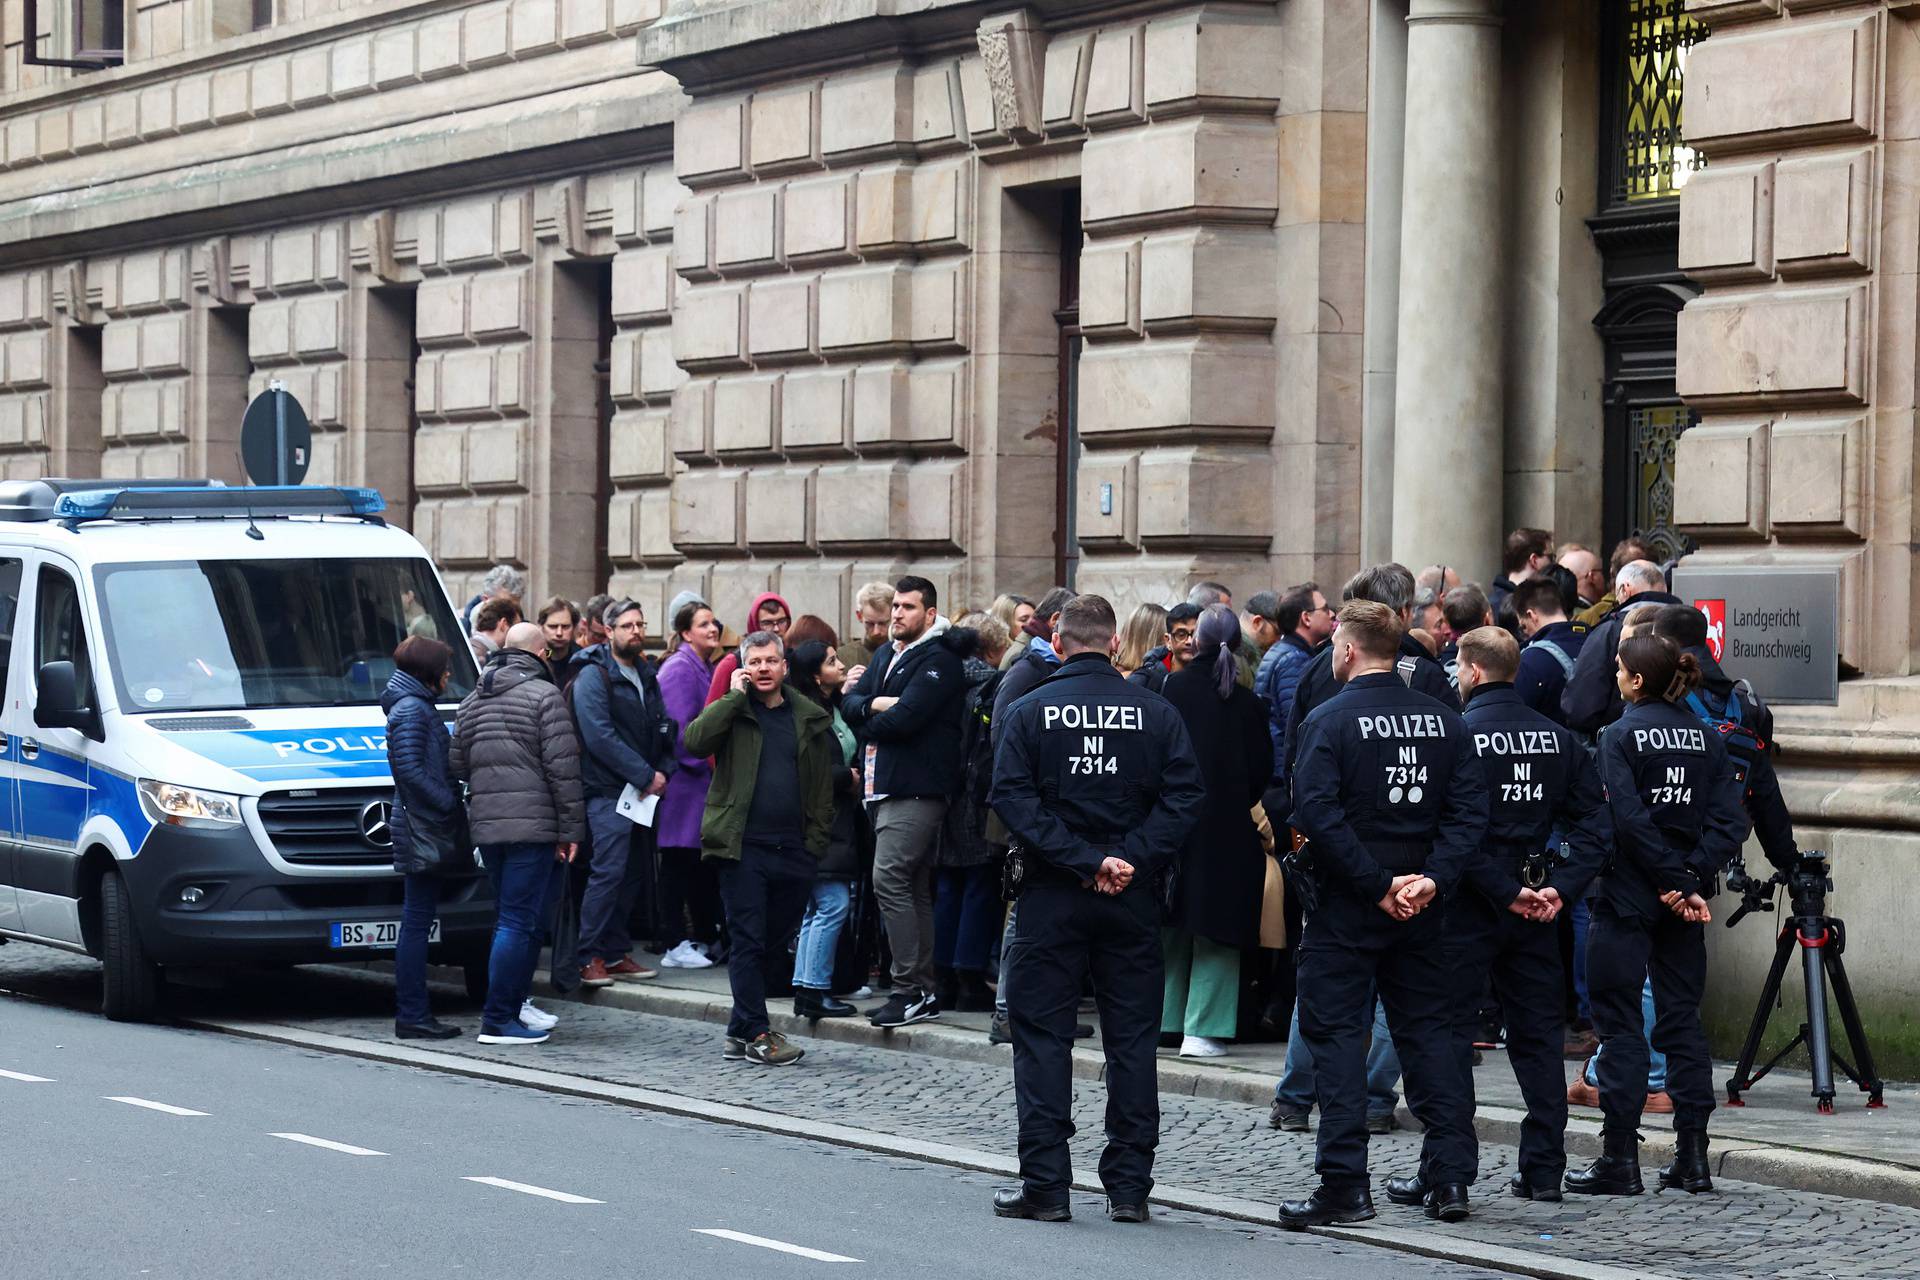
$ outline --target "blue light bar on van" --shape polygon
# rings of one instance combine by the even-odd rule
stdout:
[[[386,503],[378,491],[370,488],[332,486],[230,486],[206,485],[150,486],[82,490],[60,494],[54,508],[54,518],[78,520],[245,515],[260,517],[300,515],[330,515],[369,518],[383,513]]]

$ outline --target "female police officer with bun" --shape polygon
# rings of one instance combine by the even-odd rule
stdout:
[[[1661,1186],[1694,1192],[1711,1191],[1706,1128],[1714,1104],[1709,1053],[1700,1015],[1706,967],[1704,933],[1720,871],[1738,852],[1748,831],[1739,776],[1718,736],[1679,703],[1701,682],[1699,662],[1666,638],[1642,634],[1620,643],[1615,679],[1628,708],[1599,738],[1600,767],[1613,819],[1615,848],[1611,863],[1596,884],[1588,940],[1588,979],[1595,1025],[1605,1049],[1598,1062],[1604,1150],[1588,1169],[1566,1177],[1567,1191],[1613,1195],[1640,1194],[1642,1187],[1637,1150],[1649,1055],[1640,1012],[1642,981],[1650,975],[1655,1003],[1654,1045],[1668,1056],[1668,1091],[1674,1100],[1675,1160],[1660,1172]]]

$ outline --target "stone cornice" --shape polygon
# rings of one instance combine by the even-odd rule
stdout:
[[[1166,0],[1029,0],[1024,4],[1002,0],[748,0],[718,5],[707,0],[671,0],[666,15],[639,33],[639,62],[671,73],[688,93],[698,96],[892,57],[950,52],[977,53],[977,31],[983,18],[1023,9],[1037,26],[1051,30],[1136,19],[1203,8],[1216,11],[1271,12],[1274,0],[1228,0],[1224,3],[1170,3]]]

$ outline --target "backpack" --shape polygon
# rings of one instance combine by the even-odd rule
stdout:
[[[1719,734],[1729,754],[1748,769],[1768,751],[1768,746],[1759,736],[1756,728],[1747,724],[1742,702],[1743,694],[1758,705],[1758,700],[1747,681],[1740,680],[1726,697],[1723,705],[1716,707],[1711,694],[1703,688],[1689,693],[1684,701],[1694,715]]]
[[[997,670],[987,681],[967,694],[963,716],[960,783],[943,817],[942,837],[965,864],[983,845],[994,846],[1005,841],[992,838],[1000,834],[987,803],[995,769],[991,725],[995,697],[1007,672]]]
[[[1396,663],[1396,670],[1405,685],[1410,688],[1413,686],[1414,677],[1418,667],[1418,658],[1411,656],[1401,656]]]
[[[1565,650],[1554,641],[1542,639],[1533,641],[1526,647],[1539,649],[1545,652],[1557,662],[1566,677],[1570,680],[1575,670],[1575,661]]]

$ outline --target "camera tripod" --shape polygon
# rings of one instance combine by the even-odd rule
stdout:
[[[1824,853],[1804,850],[1793,868],[1756,882],[1737,861],[1727,879],[1728,888],[1743,894],[1742,905],[1727,922],[1730,928],[1749,912],[1771,906],[1775,886],[1786,887],[1793,912],[1779,931],[1774,957],[1734,1073],[1725,1086],[1729,1106],[1745,1106],[1742,1094],[1763,1078],[1795,1048],[1805,1043],[1812,1063],[1812,1095],[1820,1112],[1832,1113],[1835,1099],[1834,1066],[1868,1096],[1868,1108],[1883,1108],[1883,1081],[1878,1077],[1842,959],[1845,943],[1844,923],[1825,914],[1827,892],[1833,888]],[[1801,953],[1808,1016],[1792,1040],[1755,1072],[1752,1068],[1772,1010],[1779,1002],[1783,977],[1796,946]],[[1857,1067],[1833,1052],[1829,1034],[1827,995],[1829,981]]]

